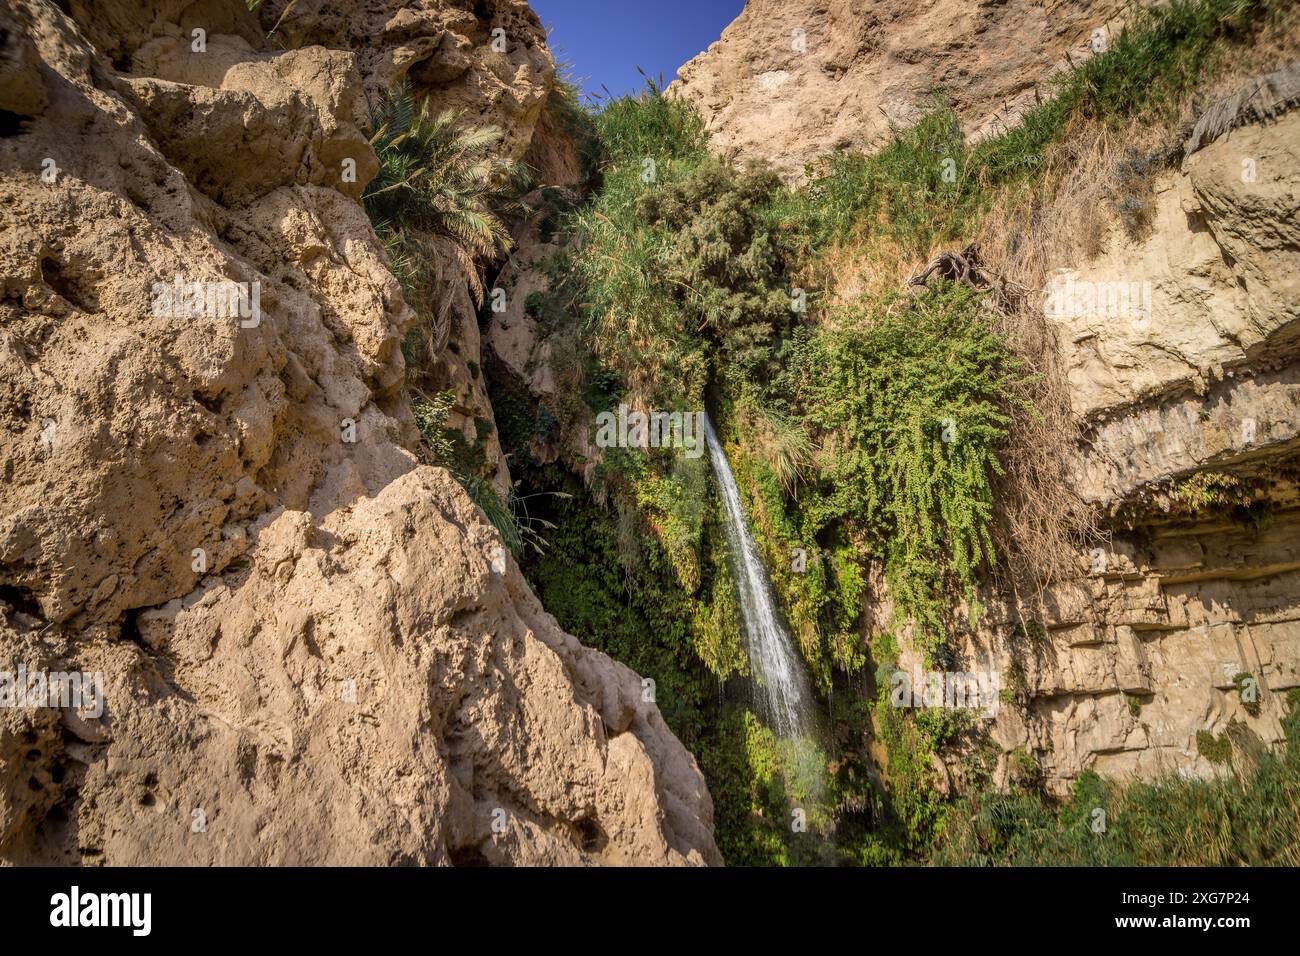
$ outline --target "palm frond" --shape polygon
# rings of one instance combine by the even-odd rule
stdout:
[[[372,110],[373,143],[381,168],[364,195],[365,206],[386,247],[394,271],[417,310],[426,313],[433,309],[432,283],[418,278],[419,262],[429,260],[418,248],[418,233],[448,242],[463,269],[474,300],[481,302],[484,292],[481,263],[507,251],[511,237],[502,216],[522,216],[527,211],[520,198],[533,184],[524,164],[493,154],[504,137],[500,128],[463,126],[461,114],[448,108],[431,115],[428,100],[417,107],[409,82],[404,81],[382,97]],[[424,317],[440,328],[442,323],[428,315]]]

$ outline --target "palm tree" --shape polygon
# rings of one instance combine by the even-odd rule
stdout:
[[[520,197],[530,184],[524,164],[492,154],[503,135],[496,127],[473,128],[461,125],[459,115],[449,109],[430,117],[427,100],[417,111],[409,82],[405,81],[383,96],[371,115],[375,129],[371,142],[380,161],[380,170],[364,196],[365,207],[392,259],[395,273],[415,294],[416,304],[428,299],[429,277],[420,275],[424,263],[434,264],[422,244],[428,240],[448,248],[465,268],[476,299],[482,301],[483,287],[478,263],[506,251],[511,240],[501,215],[524,213]]]

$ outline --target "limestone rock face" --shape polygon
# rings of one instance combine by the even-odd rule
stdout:
[[[433,112],[451,108],[465,125],[498,128],[503,135],[498,150],[513,159],[527,159],[548,175],[550,163],[537,163],[537,133],[543,119],[545,102],[557,79],[544,28],[525,0],[445,0],[416,4],[401,0],[347,4],[318,0],[268,0],[256,10],[260,28],[290,48],[315,45],[349,52],[364,83],[363,102],[372,103],[401,80],[409,82],[418,103],[427,99]],[[480,369],[484,363],[477,320],[478,306],[465,289],[464,262],[432,249],[445,280],[444,295],[454,301],[443,349],[431,369],[438,390],[451,389],[456,399],[446,424],[461,431],[469,444],[480,443],[496,494],[504,500],[512,484],[509,469],[501,448],[494,413]]]
[[[444,470],[419,468],[319,520],[306,512],[282,510],[264,515],[245,571],[209,579],[192,593],[138,614],[130,639],[102,639],[74,647],[78,668],[106,676],[104,713],[90,731],[44,723],[33,727],[41,757],[16,761],[79,795],[75,829],[42,821],[30,830],[33,806],[6,822],[14,833],[5,849],[13,860],[121,864],[677,864],[719,862],[711,841],[711,805],[693,760],[643,697],[640,677],[561,632],[534,598],[495,533]],[[5,643],[27,637],[21,616]]]
[[[269,0],[258,9],[262,25],[283,38],[290,47],[311,44],[354,51],[371,98],[406,76],[419,96],[433,96],[439,109],[451,108],[463,112],[469,125],[498,127],[504,133],[503,150],[516,160],[526,152],[555,76],[555,67],[541,22],[525,0],[446,0],[414,4],[406,0],[384,0],[359,4],[340,4],[326,0]]]
[[[1115,235],[1105,252],[1073,270],[1059,270],[1051,287],[1075,290],[1063,307],[1048,312],[1056,328],[1075,414],[1093,424],[1093,441],[1083,477],[1085,497],[1102,503],[1124,498],[1142,485],[1181,472],[1262,452],[1279,455],[1297,440],[1296,390],[1291,372],[1300,341],[1300,114],[1292,111],[1275,122],[1235,129],[1187,158],[1181,171],[1164,175],[1156,185],[1151,235],[1137,244]]]
[[[0,110],[13,114],[15,120],[28,119],[41,113],[47,104],[44,82],[40,74],[39,61],[35,46],[27,32],[30,21],[23,10],[7,8],[0,10]]]
[[[1127,5],[1121,0],[1078,0],[1068,3],[1043,4],[1017,0],[999,3],[971,3],[937,0],[748,0],[743,11],[709,48],[683,66],[670,91],[699,107],[717,151],[768,161],[788,179],[800,179],[806,164],[840,147],[863,149],[882,143],[893,129],[909,126],[934,106],[936,92],[956,111],[968,136],[1003,127],[1035,100],[1035,86],[1064,66],[1067,53],[1077,62],[1106,40],[1108,25]]]
[[[328,186],[359,200],[363,185],[377,173],[377,162],[363,131],[368,121],[362,86],[351,54],[315,48],[260,55],[239,37],[216,35],[208,39],[204,55],[196,56],[186,40],[168,36],[151,41],[135,53],[131,62],[136,75],[123,79],[146,124],[166,139],[167,159],[183,171],[190,183],[223,206],[243,205],[282,185],[305,184]],[[229,159],[241,155],[258,168],[257,176]],[[344,162],[355,164],[355,176],[344,176]]]
[[[562,208],[577,197],[558,190],[559,198],[546,198],[550,190],[536,190],[525,198],[534,213],[514,231],[515,249],[496,281],[506,292],[504,309],[492,313],[485,341],[496,379],[508,382],[528,398],[529,407],[536,407],[539,426],[530,442],[530,454],[542,465],[562,459],[589,480],[605,454],[593,441],[595,417],[586,405],[572,398],[583,387],[578,347],[579,323],[571,315],[541,316],[534,311],[535,296],[550,290],[553,278],[547,263],[563,250],[562,241],[548,232]],[[566,412],[577,417],[575,421],[558,421]],[[555,421],[556,427],[541,427],[545,420]]]
[[[414,318],[358,199],[376,165],[364,125],[366,81],[351,50],[307,45],[275,51],[242,3],[85,4],[22,0],[4,10],[5,127],[0,130],[0,447],[0,671],[102,673],[102,714],[42,706],[0,706],[0,861],[12,863],[716,863],[710,802],[695,762],[667,730],[636,675],[563,634],[537,604],[493,529],[444,471],[416,466],[400,342]],[[208,295],[168,302],[176,282]],[[243,290],[244,312],[223,297],[226,289]],[[205,30],[203,51],[192,48],[190,28]],[[339,173],[354,158],[356,182]]]
[[[1001,714],[994,733],[1008,752],[1019,746],[1039,753],[1051,785],[1064,791],[1082,768],[1108,773],[1223,772],[1197,746],[1201,730],[1218,736],[1240,728],[1268,743],[1280,742],[1286,693],[1300,686],[1300,416],[1300,299],[1296,258],[1300,253],[1300,114],[1293,111],[1270,120],[1238,126],[1207,142],[1154,185],[1151,232],[1138,242],[1116,233],[1102,254],[1054,276],[1048,290],[1074,289],[1047,312],[1055,331],[1074,412],[1086,424],[1073,469],[1082,498],[1142,529],[1139,535],[1117,533],[1110,545],[1088,556],[1089,575],[1050,594],[1041,641],[1006,641],[1015,624],[1010,615],[991,626],[1003,669],[1019,660],[1028,709]],[[1212,509],[1199,501],[1196,482],[1226,475],[1241,503]]]

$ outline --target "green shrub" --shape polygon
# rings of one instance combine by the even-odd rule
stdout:
[[[792,321],[791,292],[785,276],[782,243],[763,212],[782,187],[772,173],[756,168],[739,174],[704,154],[656,163],[654,182],[642,181],[642,168],[634,163],[608,171],[603,192],[591,206],[578,213],[572,228],[584,251],[577,261],[584,281],[587,340],[601,360],[617,370],[636,395],[670,405],[700,407],[709,377],[742,383],[764,381],[772,374],[777,342]],[[659,111],[654,100],[640,106],[649,123]]]
[[[512,488],[504,502],[490,482],[482,476],[484,461],[481,441],[490,431],[490,421],[480,418],[474,420],[479,441],[471,446],[460,432],[447,426],[447,417],[454,404],[454,392],[447,390],[432,397],[417,392],[412,401],[412,411],[423,441],[422,462],[447,468],[502,536],[503,542],[517,556],[522,556],[527,547],[539,552],[547,545],[544,535],[550,522],[531,517],[524,501],[518,498]]]
[[[1231,743],[1226,733],[1217,737],[1209,731],[1201,729],[1197,732],[1195,740],[1198,753],[1213,764],[1227,765],[1231,759]]]
[[[961,285],[945,285],[912,298],[892,297],[872,309],[850,310],[821,332],[799,336],[781,383],[821,439],[821,482],[814,505],[817,525],[839,524],[859,530],[883,561],[891,590],[902,613],[913,616],[929,649],[942,640],[945,577],[972,591],[979,564],[996,561],[989,529],[993,508],[991,477],[1001,471],[996,448],[1006,438],[1008,393],[1019,368],[1006,345],[993,333],[976,293]]]
[[[497,127],[467,128],[451,109],[431,117],[427,100],[417,108],[408,81],[404,81],[380,98],[371,118],[375,131],[371,143],[380,161],[379,173],[366,189],[363,202],[372,221],[396,232],[412,228],[451,240],[470,260],[490,258],[507,248],[510,235],[500,216],[503,211],[523,213],[517,199],[527,187],[527,173],[520,164],[498,156],[494,150],[503,136]]]
[[[1244,710],[1252,717],[1258,717],[1261,710],[1261,703],[1259,695],[1259,682],[1248,672],[1240,672],[1234,676],[1233,683],[1236,688]]]

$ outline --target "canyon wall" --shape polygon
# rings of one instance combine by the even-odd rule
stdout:
[[[861,150],[879,146],[942,101],[958,114],[968,137],[1004,129],[1041,95],[1043,85],[1056,73],[1104,46],[1127,0],[1074,0],[965,3],[932,0],[748,0],[743,10],[710,47],[683,66],[668,91],[699,107],[717,151],[742,159],[763,159],[792,181],[802,179],[805,165],[838,148]]]
[[[265,2],[252,14],[241,0],[133,3],[22,0],[0,11],[0,434],[5,472],[0,501],[0,672],[102,674],[102,691],[69,708],[18,702],[0,708],[0,862],[69,864],[718,863],[710,799],[694,760],[668,730],[639,676],[562,632],[536,601],[497,533],[445,470],[419,465],[400,342],[418,317],[407,304],[359,199],[379,164],[369,142],[368,103],[404,75],[432,106],[465,109],[468,122],[500,124],[510,156],[527,152],[555,72],[539,23],[525,3]],[[492,415],[479,375],[478,325],[465,273],[443,268],[444,294],[453,297],[454,330],[442,371],[465,421]],[[243,292],[244,311],[222,311],[219,298],[169,300],[174,284]]]
[[[1245,109],[1240,125],[1208,138],[1154,184],[1150,233],[1136,242],[1117,231],[1102,254],[1055,274],[1052,287],[1084,290],[1133,289],[1144,297],[1140,308],[1085,307],[1050,311],[1073,411],[1082,425],[1072,471],[1083,499],[1111,516],[1112,540],[1084,557],[1089,577],[1048,595],[1047,634],[1027,660],[1025,725],[1014,712],[1001,720],[996,735],[1008,750],[1021,745],[1041,754],[1049,779],[1062,786],[1086,767],[1105,773],[1179,771],[1209,774],[1219,770],[1204,733],[1221,739],[1232,725],[1270,744],[1281,740],[1286,692],[1300,686],[1300,288],[1300,113],[1287,112],[1261,123]],[[1241,93],[1268,88],[1268,81],[1251,80]]]

